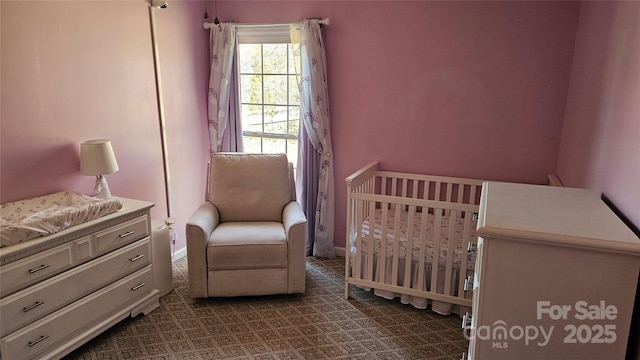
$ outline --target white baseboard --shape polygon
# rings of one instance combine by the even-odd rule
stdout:
[[[335,247],[335,252],[337,257],[344,257],[346,252],[344,247]]]
[[[172,259],[173,263],[174,262],[179,259],[185,256],[186,256],[187,252],[186,246],[182,248],[175,251],[174,251]]]

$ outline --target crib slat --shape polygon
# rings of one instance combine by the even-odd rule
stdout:
[[[365,189],[365,193],[370,194],[374,194],[375,192],[375,187],[374,189],[375,184],[374,182],[374,178],[372,178],[368,181],[367,181]],[[370,216],[371,214],[367,205],[372,201],[366,201],[368,202],[362,205],[365,206],[366,211],[365,216],[365,218]]]
[[[403,286],[406,288],[411,288],[411,267],[413,259],[413,231],[415,211],[415,206],[410,206],[408,210],[408,217],[406,233],[406,251],[405,260],[404,277]]]
[[[428,200],[432,200],[430,194],[430,186],[431,182],[430,181],[426,181],[424,182],[423,195],[424,199]]]
[[[408,180],[405,178],[403,178],[402,181],[402,188],[401,197],[406,198],[408,193]]]
[[[380,194],[385,195],[387,195],[387,178],[386,176],[382,176],[380,177],[381,185],[381,189]]]
[[[398,196],[397,191],[397,185],[398,179],[394,178],[392,178],[391,189],[391,193],[388,195],[394,196]]]
[[[355,254],[353,268],[352,272],[354,277],[358,279],[362,278],[361,277],[362,261],[362,239],[363,235],[361,225],[363,223],[364,219],[363,213],[364,201],[356,201],[356,235]]]
[[[418,189],[418,181],[416,180],[411,180],[411,186],[412,184],[410,198],[414,198],[414,199],[418,198],[417,187]]]
[[[435,217],[433,232],[434,236],[434,242],[432,251],[433,253],[432,260],[431,283],[429,291],[436,293],[437,291],[437,283],[439,267],[439,261],[440,247],[441,237],[442,215],[442,209],[438,209],[434,209]]]
[[[401,215],[400,208],[398,205],[395,209],[395,216],[393,229],[394,233],[393,255],[392,262],[392,276],[391,283],[396,286],[398,285],[399,256],[400,232],[400,221]]]
[[[408,196],[408,180],[405,178],[402,179],[402,184],[401,197],[403,198],[407,198]],[[408,211],[408,207],[403,207],[403,211]]]
[[[449,211],[448,232],[447,250],[447,254],[445,276],[445,282],[444,295],[452,295],[451,289],[453,272],[453,260],[455,251],[456,235],[456,221],[457,211],[453,210]]]
[[[445,202],[450,203],[452,203],[452,191],[453,185],[450,183],[445,183],[444,185],[446,188],[446,193]],[[444,209],[444,215],[446,216],[450,216],[450,212],[447,208],[445,211]]]
[[[425,260],[428,237],[427,229],[428,223],[429,209],[423,207],[422,210],[421,222],[420,235],[419,237],[420,241],[418,268],[418,280],[417,284],[415,288],[418,290],[425,290],[425,274],[426,268],[425,264],[426,260]]]
[[[368,218],[370,219],[369,224],[369,233],[367,237],[367,267],[366,280],[373,281],[373,267],[375,255],[374,249],[375,247],[375,221],[374,217],[375,211],[375,207],[376,203],[372,201],[369,204]]]
[[[416,199],[420,199],[422,200],[426,199],[429,194],[426,190],[425,184],[426,186],[427,182],[428,181],[421,181],[415,180],[416,184],[415,188],[416,194]],[[419,212],[420,211],[425,211],[424,207],[420,206],[422,207],[418,207]],[[422,196],[420,196],[420,188],[422,188]]]
[[[377,281],[382,283],[386,283],[386,270],[387,248],[387,242],[388,232],[389,226],[387,226],[388,220],[388,212],[389,208],[388,204],[383,203],[381,206],[381,213],[382,211],[381,220],[381,238],[380,242],[381,246],[380,255],[378,259],[379,268]]]

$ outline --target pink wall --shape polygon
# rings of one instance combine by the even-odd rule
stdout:
[[[71,188],[91,195],[94,179],[79,174],[79,142],[97,137],[111,139],[120,167],[119,172],[107,176],[113,195],[138,198],[158,202],[153,214],[165,213],[161,199],[162,183],[158,181],[162,175],[161,159],[158,152],[159,148],[153,67],[146,6],[141,2],[44,2],[2,1],[2,111],[0,200],[4,202]]]
[[[157,106],[148,1],[137,1],[51,2],[1,1],[2,47],[0,177],[0,201],[5,202],[67,189],[92,194],[93,179],[79,174],[79,142],[93,138],[111,138],[120,168],[119,172],[107,176],[113,196],[136,198],[155,202],[151,218],[162,221],[167,215]],[[202,29],[200,20],[202,3],[172,1],[170,10],[156,10],[165,104],[173,195],[173,214],[177,221],[178,238],[177,249],[184,247],[184,224],[190,213],[203,198],[206,137],[203,133],[205,113],[206,73],[208,60],[207,33]]]
[[[640,228],[640,2],[583,2],[581,8],[571,78],[557,171],[562,181],[569,186],[589,188],[608,197],[636,226]]]
[[[280,2],[218,1],[219,18],[224,21],[247,22],[273,22],[312,17],[331,17],[331,24],[325,32],[327,49],[333,138],[336,172],[336,246],[344,246],[345,191],[344,178],[372,160],[380,160],[385,169],[413,172],[539,183],[545,183],[547,174],[554,173],[565,105],[579,4],[571,2],[394,2],[390,1]]]
[[[336,176],[336,246],[344,246],[345,191],[344,178],[371,160],[381,160],[384,169],[540,183],[555,171],[571,63],[579,5],[573,2],[283,1],[217,1],[218,16],[222,21],[250,22],[287,22],[308,17],[330,17],[332,22],[326,33]],[[86,138],[111,137],[122,169],[108,178],[114,194],[155,201],[154,218],[163,219],[166,215],[147,0],[119,2],[44,2],[2,1],[2,143],[0,147],[0,198],[2,202],[69,188],[91,193],[92,180],[78,174],[77,144]],[[172,0],[168,9],[156,11],[172,180],[173,214],[178,221],[179,249],[184,243],[184,222],[201,202],[207,149],[205,114],[206,105],[208,34],[201,27],[204,2]],[[206,4],[213,19],[213,1]]]

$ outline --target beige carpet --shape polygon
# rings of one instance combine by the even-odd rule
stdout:
[[[193,300],[188,296],[186,258],[179,259],[174,265],[175,290],[161,299],[161,306],[150,314],[123,321],[70,354],[64,359],[107,359],[111,360],[122,359],[300,359],[460,359],[468,344],[463,336],[458,315],[440,316],[429,310],[419,310],[395,301],[385,300],[360,289],[352,289],[352,298],[344,301],[344,259],[328,260],[309,257],[307,261],[306,294],[240,298]]]

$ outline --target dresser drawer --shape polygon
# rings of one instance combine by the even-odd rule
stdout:
[[[111,285],[97,291],[88,296],[61,309],[22,329],[2,338],[0,342],[0,350],[4,359],[32,359],[37,358],[42,354],[50,352],[64,341],[77,335],[91,325],[95,325],[109,317],[121,312],[127,306],[151,293],[153,289],[152,284],[153,278],[150,265],[122,279]],[[120,315],[126,316],[128,312]]]
[[[144,267],[150,263],[150,237],[147,238],[108,254],[98,259],[80,266],[5,298],[0,301],[0,336],[3,336],[52,312],[98,289],[135,271]]]
[[[126,222],[101,232],[98,232],[93,235],[98,255],[102,254],[145,237],[149,235],[149,224],[147,216],[142,216]]]
[[[65,244],[1,267],[0,270],[0,284],[2,288],[1,298],[6,296],[35,283],[53,276],[69,268],[73,265],[73,257],[70,244]]]

